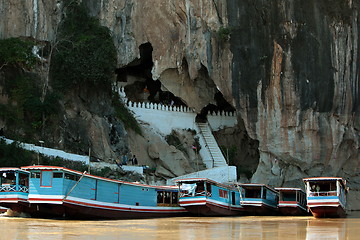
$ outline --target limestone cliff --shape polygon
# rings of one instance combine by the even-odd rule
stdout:
[[[141,65],[144,54],[140,47],[147,43],[151,47],[151,72],[135,78],[134,82],[142,82],[150,73],[152,80],[160,80],[161,88],[172,93],[198,112],[209,104],[220,105],[214,97],[219,91],[227,102],[237,109],[240,124],[237,131],[244,139],[239,147],[244,155],[260,156],[258,160],[245,157],[237,157],[243,161],[251,161],[251,164],[238,164],[242,166],[258,164],[257,169],[252,178],[252,182],[264,182],[277,186],[301,185],[301,177],[324,175],[346,177],[350,184],[352,209],[359,209],[357,191],[360,182],[359,167],[359,47],[359,1],[349,0],[313,0],[309,1],[291,0],[201,0],[197,1],[183,0],[121,0],[83,0],[90,14],[98,18],[102,25],[110,29],[117,49],[118,71],[122,73],[130,71],[130,67]],[[56,0],[46,1],[8,1],[2,0],[0,6],[3,22],[0,26],[0,38],[27,36],[50,42],[56,38],[57,26],[61,20],[64,6],[67,1]],[[93,117],[97,136],[105,146],[110,146],[107,130],[100,130],[95,124],[104,120]],[[97,147],[105,155],[114,149]],[[84,113],[84,119],[92,118]],[[254,146],[260,154],[254,154]]]
[[[260,163],[251,180],[258,182],[268,182],[273,185],[293,185],[303,176],[329,175],[344,176],[348,179],[353,192],[352,197],[356,195],[359,179],[358,171],[359,161],[359,69],[358,33],[359,28],[358,1],[228,1],[228,9],[229,25],[235,29],[231,37],[231,51],[234,55],[232,73],[232,87],[237,107],[240,111],[249,135],[253,138],[259,140]]]

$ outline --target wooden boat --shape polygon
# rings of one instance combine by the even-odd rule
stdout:
[[[235,184],[241,188],[241,196],[240,203],[243,208],[248,215],[274,215],[278,214],[278,203],[279,195],[277,191],[269,186],[264,184],[258,184],[249,183],[245,184]]]
[[[275,190],[279,192],[279,199],[278,206],[280,213],[286,216],[300,216],[309,215],[309,212],[307,208],[306,194],[302,189],[298,188],[287,188],[284,187],[280,188],[275,188]]]
[[[198,216],[226,216],[237,215],[242,214],[243,210],[240,204],[240,195],[238,190],[234,186],[222,184],[209,179],[203,178],[190,178],[186,179],[175,180],[179,186],[180,192],[180,197],[179,201],[181,206],[185,208],[192,214]]]
[[[26,204],[28,199],[29,187],[29,172],[22,170],[19,168],[0,168],[0,207],[10,208],[15,211],[21,211]],[[3,213],[4,208],[1,209]]]
[[[46,218],[57,217],[61,217],[77,219],[116,219],[170,217],[187,215],[187,211],[178,205],[178,190],[177,186],[153,186],[136,183],[132,183],[104,178],[61,167],[53,166],[28,166],[21,169],[30,173],[29,184],[30,185],[26,208],[22,208],[23,212],[27,213],[34,217],[42,217]]]
[[[306,188],[307,202],[307,206],[310,210],[314,217],[318,218],[325,217],[346,217],[346,196],[348,189],[346,186],[346,182],[343,178],[337,177],[314,177],[312,178],[307,178],[303,179]]]

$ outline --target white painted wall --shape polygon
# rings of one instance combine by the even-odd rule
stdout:
[[[146,103],[133,103],[129,102],[128,107],[130,110],[134,112],[134,115],[137,120],[150,124],[154,128],[158,130],[162,134],[166,135],[170,134],[173,129],[189,129],[193,130],[195,127],[195,120],[196,114],[189,109],[180,108],[172,109],[168,106],[155,104]]]
[[[237,123],[237,118],[236,113],[228,112],[217,112],[219,113],[208,114],[207,118],[208,120],[208,122],[213,131],[217,131],[226,127],[234,127]]]
[[[19,143],[20,147],[21,147],[27,150],[37,152],[46,156],[53,157],[58,157],[69,160],[74,161],[78,161],[82,162],[86,164],[89,164],[89,157],[87,156],[74,154],[65,152],[60,150],[43,147],[32,144],[23,143]],[[91,162],[90,166],[94,168],[100,168],[109,167],[113,170],[117,169],[119,167],[115,164],[114,164],[103,162]],[[122,168],[125,171],[130,171],[135,172],[141,174],[143,174],[143,167],[139,166],[123,165]],[[15,141],[2,137],[0,137],[0,138],[4,139],[7,144],[11,144]]]
[[[193,109],[186,107],[178,107],[160,104],[145,102],[134,102],[128,101],[123,87],[118,87],[114,86],[114,90],[119,94],[120,98],[134,114],[135,118],[141,122],[147,123],[158,130],[162,134],[166,135],[170,134],[173,129],[187,129],[196,130],[195,118],[197,114],[195,113]],[[237,120],[236,113],[228,112],[216,112],[218,113],[209,114],[207,116],[209,124],[213,131],[219,130],[225,127],[232,127],[237,124]]]
[[[61,150],[54,149],[33,145],[35,144],[20,143],[20,147],[21,147],[27,150],[37,152],[44,155],[51,157],[58,157],[69,160],[76,161],[84,162],[85,164],[89,164],[89,157],[87,156],[79,155],[65,152]],[[0,138],[4,139],[7,144],[10,144],[14,142],[13,140],[4,138],[5,137]]]

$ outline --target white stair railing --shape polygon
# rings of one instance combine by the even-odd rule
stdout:
[[[209,154],[208,155],[210,156],[203,158],[203,159],[208,168],[215,167],[219,167],[228,166],[228,165],[217,143],[215,138],[212,133],[211,129],[208,123],[197,123],[198,128],[200,132],[200,135],[203,141],[203,145],[200,141],[201,146],[205,146]],[[210,158],[211,164],[208,163],[209,159],[207,158]]]

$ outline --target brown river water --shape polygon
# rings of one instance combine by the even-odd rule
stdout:
[[[360,213],[356,213],[342,219],[315,219],[312,217],[282,217],[278,216],[274,217],[251,217],[247,216],[243,217],[193,217],[173,218],[128,220],[94,221],[53,220],[13,217],[8,217],[0,216],[0,239],[43,240],[62,239],[66,240],[77,239],[91,240],[106,239],[167,240],[223,239],[289,239],[293,240],[300,239],[312,240],[327,239],[360,239]]]

